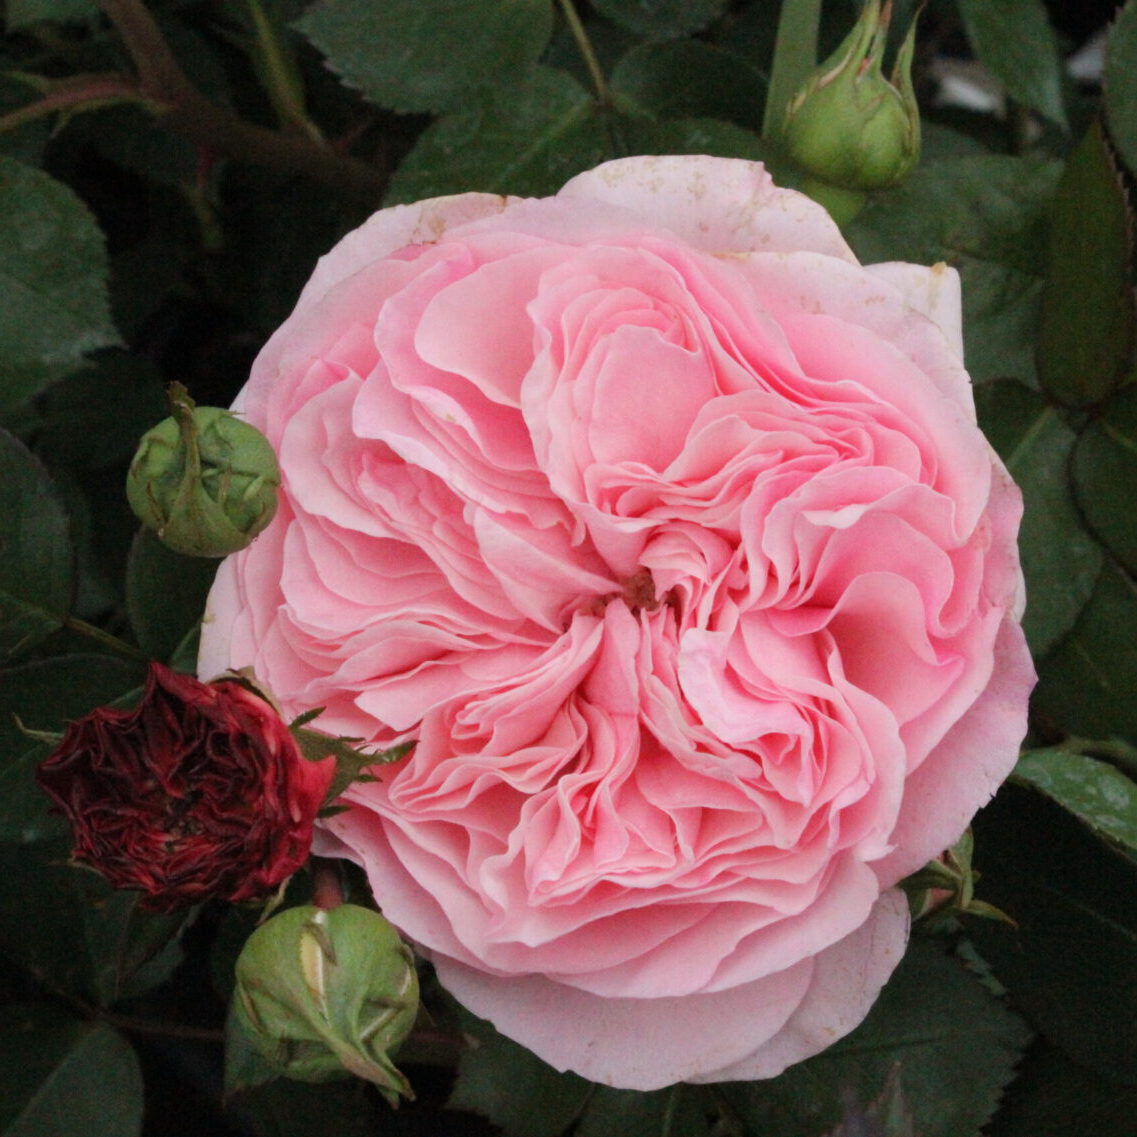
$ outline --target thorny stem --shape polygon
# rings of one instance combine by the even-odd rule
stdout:
[[[611,99],[610,92],[597,57],[572,0],[560,0],[561,7],[570,30],[587,67],[599,101],[605,107],[610,105]]]
[[[121,35],[137,71],[140,95],[159,105],[159,120],[168,128],[222,154],[289,173],[299,173],[350,192],[377,200],[387,181],[381,172],[365,162],[338,153],[328,146],[302,134],[272,130],[249,123],[203,96],[186,77],[152,17],[140,0],[99,0],[99,5]]]
[[[25,123],[74,107],[79,108],[100,106],[123,102],[146,103],[135,83],[118,74],[81,74],[68,79],[52,82],[44,97],[0,117],[0,133],[15,129]]]

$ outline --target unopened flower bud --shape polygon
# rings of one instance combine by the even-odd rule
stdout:
[[[911,26],[898,54],[890,82],[882,74],[882,62],[891,14],[891,1],[869,0],[851,33],[832,56],[822,63],[788,105],[783,135],[788,153],[799,165],[822,182],[849,191],[881,190],[898,184],[918,161],[920,149],[920,120],[911,78],[916,23]]]
[[[237,961],[234,1014],[253,1045],[283,1075],[300,1081],[321,1082],[354,1074],[374,1083],[393,1106],[401,1095],[413,1097],[409,1084],[388,1056],[410,1032],[418,1010],[418,984],[412,954],[389,923],[379,913],[353,904],[327,909],[310,906],[289,909],[273,917],[251,935]]]
[[[127,477],[127,497],[136,516],[173,550],[195,556],[225,556],[247,546],[269,524],[276,510],[280,473],[272,446],[258,430],[221,407],[196,407],[180,384],[171,384],[172,414],[143,436]]]

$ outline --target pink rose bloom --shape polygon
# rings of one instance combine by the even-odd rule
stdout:
[[[651,1090],[673,1082],[765,1078],[823,1049],[860,1022],[904,951],[909,916],[897,882],[951,845],[1014,764],[1034,674],[1020,629],[1019,494],[977,427],[961,346],[958,279],[946,266],[859,265],[825,212],[802,195],[776,188],[760,164],[704,157],[622,159],[572,179],[554,198],[527,201],[474,193],[381,210],[322,259],[292,315],[262,351],[237,406],[277,447],[283,478],[280,513],[256,544],[222,563],[204,624],[201,674],[251,665],[291,714],[325,705],[320,727],[385,745],[417,738],[412,755],[344,795],[351,809],[326,821],[322,848],[362,864],[386,915],[434,961],[443,984],[467,1006],[553,1065],[614,1086]]]

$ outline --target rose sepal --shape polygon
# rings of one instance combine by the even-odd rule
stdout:
[[[288,727],[307,761],[320,762],[330,757],[335,759],[335,770],[319,816],[329,816],[331,811],[340,811],[332,804],[352,783],[374,781],[376,777],[368,772],[371,767],[392,764],[404,758],[415,746],[413,739],[379,751],[363,749],[358,744],[364,740],[357,737],[333,736],[307,728],[307,724],[324,712],[322,707],[308,711],[292,720]]]
[[[975,886],[981,876],[972,865],[974,846],[972,831],[968,828],[952,848],[903,882],[914,919],[922,919],[931,926],[939,926],[960,915],[970,915],[999,921],[1017,928],[1016,922],[999,908],[975,897]]]

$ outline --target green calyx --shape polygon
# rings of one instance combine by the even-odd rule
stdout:
[[[280,1075],[307,1082],[323,1082],[353,1074],[372,1082],[393,1106],[401,1096],[414,1098],[409,1083],[388,1056],[409,1034],[418,1011],[418,982],[412,954],[391,925],[376,911],[347,904],[329,909],[307,906],[289,909],[271,918],[251,935],[237,961],[233,1012],[251,1043]]]
[[[920,120],[910,73],[915,47],[915,23],[911,26],[899,51],[890,81],[884,77],[882,66],[892,3],[869,0],[853,30],[833,55],[821,65],[788,104],[783,134],[786,149],[794,161],[819,181],[846,191],[861,192],[886,189],[902,181],[918,161],[920,149]]]
[[[135,516],[173,550],[193,556],[221,557],[244,548],[268,525],[276,511],[280,472],[272,447],[258,430],[222,407],[196,407],[180,383],[169,386],[172,415],[144,435],[128,472],[126,492]]]

